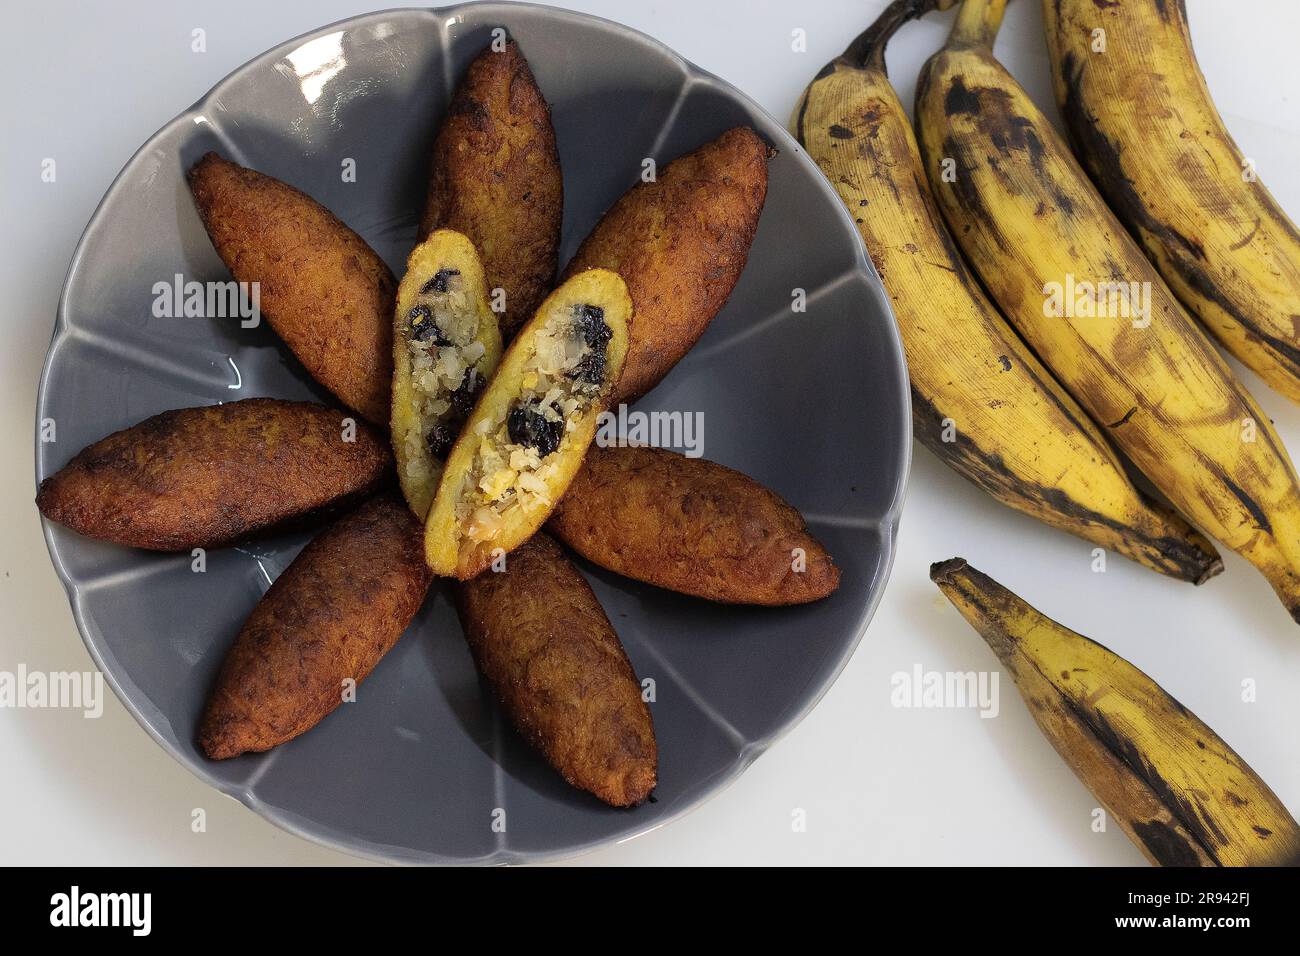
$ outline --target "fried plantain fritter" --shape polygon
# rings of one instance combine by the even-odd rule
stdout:
[[[385,438],[361,423],[345,428],[345,413],[314,403],[258,398],[218,405],[166,411],[82,449],[65,467],[42,482],[35,501],[43,516],[82,534],[128,546],[164,551],[185,551],[226,545],[290,522],[343,506],[370,493],[391,475],[392,456]]]
[[[657,782],[657,749],[652,720],[636,677],[617,636],[589,585],[555,542],[539,532],[509,556],[505,572],[490,572],[456,586],[458,611],[476,666],[488,681],[513,725],[573,786],[586,790],[612,806],[633,806],[645,800]]]
[[[637,318],[632,330],[627,366],[612,402],[629,401],[651,390],[697,341],[730,295],[744,267],[766,196],[768,147],[752,129],[738,126],[706,145],[669,163],[652,182],[639,182],[607,212],[564,270],[565,279],[595,266],[616,271],[626,280]]]
[[[420,230],[422,237],[437,228],[450,228],[466,234],[480,251],[490,287],[505,290],[505,311],[500,315],[502,336],[507,340],[528,320],[554,284],[562,220],[563,190],[559,157],[549,108],[522,53],[512,39],[499,53],[488,47],[473,61],[451,102],[448,115],[434,145],[428,192]]]
[[[465,422],[500,361],[502,348],[497,316],[489,308],[483,265],[471,241],[460,232],[438,229],[412,251],[399,289],[394,324],[394,367],[391,435],[402,492],[416,517],[425,520],[447,458]]]
[[[200,216],[218,254],[238,282],[259,282],[261,312],[311,375],[347,405],[378,426],[388,427],[392,370],[391,328],[396,282],[386,264],[362,238],[312,198],[285,183],[209,152],[189,171],[189,183]]]
[[[448,457],[426,523],[426,559],[436,574],[468,579],[486,569],[496,554],[509,552],[539,529],[579,468],[596,430],[597,420],[620,376],[627,347],[631,302],[623,279],[608,270],[587,270],[551,293],[516,337],[479,400]]]
[[[549,520],[548,530],[586,559],[615,573],[671,590],[725,603],[780,605],[806,603],[825,597],[838,588],[840,572],[822,545],[809,534],[802,515],[773,492],[743,474],[716,463],[650,447],[592,447],[583,466]]]
[[[345,690],[359,685],[398,640],[420,608],[432,578],[423,561],[419,524],[399,497],[389,494],[373,499],[334,524],[306,546],[256,605],[225,658],[199,727],[198,744],[211,760],[267,750],[310,730],[342,702]]]

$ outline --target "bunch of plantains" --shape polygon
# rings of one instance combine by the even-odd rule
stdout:
[[[1220,356],[1210,336],[1291,399],[1300,399],[1300,236],[1227,134],[1196,64],[1182,0],[1043,0],[1056,93],[1073,145],[1064,140],[992,53],[1007,0],[963,0],[947,43],[921,69],[914,131],[886,75],[885,46],[902,25],[957,0],[894,0],[874,24],[817,74],[796,108],[791,127],[848,206],[894,306],[910,367],[915,437],[946,463],[1004,503],[1167,575],[1200,584],[1223,570],[1210,537],[1243,556],[1267,578],[1292,618],[1300,622],[1300,487],[1293,464],[1269,420]],[[934,577],[1012,671],[1045,733],[1154,863],[1206,865],[1297,862],[1300,846],[1296,823],[1262,782],[1206,728],[1124,661],[1051,622],[960,561],[936,566]],[[1150,499],[1129,480],[1136,468],[1171,506]]]

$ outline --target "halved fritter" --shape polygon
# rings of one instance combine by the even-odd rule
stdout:
[[[512,724],[574,786],[588,791],[613,806],[632,806],[643,802],[657,783],[657,751],[653,723],[636,676],[616,634],[589,585],[556,544],[541,532],[508,556],[506,570],[486,573],[456,586],[457,604],[465,635],[479,671],[486,677]]]
[[[592,447],[583,466],[549,520],[548,529],[583,557],[615,573],[679,592],[727,603],[783,605],[811,602],[830,595],[838,586],[840,574],[824,547],[811,535],[800,513],[767,488],[739,472],[707,460],[689,458],[675,452],[649,447]]]
[[[312,728],[343,701],[345,692],[358,703],[362,695],[352,693],[405,631],[421,606],[432,577],[423,561],[419,524],[396,495],[380,496],[334,524],[306,546],[255,606],[225,659],[198,730],[198,743],[210,759],[221,759],[270,749]]]
[[[43,515],[82,534],[128,546],[165,551],[183,551],[227,545],[290,522],[342,507],[368,494],[391,476],[392,458],[385,438],[363,424],[351,422],[345,412],[312,403],[256,398],[220,405],[166,411],[82,449],[65,467],[42,482],[36,502]]]
[[[623,368],[632,306],[624,282],[615,273],[592,269],[573,278],[550,295],[516,337],[462,431],[447,461],[426,525],[426,557],[434,573],[466,579],[478,574],[497,557],[527,540],[542,524],[580,467],[602,412]]]
[[[425,520],[447,457],[478,397],[501,360],[501,341],[497,319],[489,307],[483,267],[471,241],[453,230],[438,230],[411,252],[399,291],[394,323],[394,368],[391,436],[402,490],[416,518]]]
[[[421,236],[439,228],[450,228],[468,235],[480,252],[491,289],[503,289],[505,296],[500,329],[507,340],[527,321],[554,284],[562,220],[563,190],[559,158],[549,109],[517,44],[511,39],[499,52],[489,46],[473,61],[452,100],[447,117],[434,145],[427,199],[421,225]]]
[[[619,273],[627,283],[637,317],[632,333],[626,369],[612,402],[629,401],[651,390],[694,345],[730,295],[746,263],[766,196],[769,147],[751,128],[737,127],[659,170],[656,181],[638,183],[607,212],[565,268],[566,279],[588,268],[605,268]]]
[[[200,215],[215,248],[238,282],[259,283],[260,311],[310,374],[344,403],[378,426],[388,427],[392,371],[391,326],[396,281],[385,263],[356,233],[308,195],[272,177],[241,166],[209,152],[190,170],[189,183]]]

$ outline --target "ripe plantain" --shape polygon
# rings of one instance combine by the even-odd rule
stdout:
[[[978,631],[1013,677],[1035,721],[1056,750],[1152,863],[1169,866],[1274,866],[1300,863],[1300,827],[1270,789],[1222,739],[1139,669],[1102,646],[1058,624],[959,558],[932,565],[931,577],[968,622]]]
[[[1111,446],[1091,420],[1027,348],[979,287],[945,228],[926,182],[912,128],[885,71],[885,45],[902,23],[932,9],[950,6],[953,0],[898,0],[838,58],[825,66],[807,89],[792,119],[793,132],[832,183],[852,213],[893,304],[904,343],[912,387],[914,436],[949,466],[1009,506],[1171,576],[1199,583],[1223,569],[1214,547],[1176,515],[1144,498],[1133,486]],[[954,423],[952,441],[945,441],[945,419]]]
[[[260,284],[260,308],[272,327],[314,378],[373,424],[388,427],[392,370],[391,324],[396,282],[387,265],[361,237],[311,197],[287,184],[209,152],[189,171],[189,185],[202,220],[216,251],[237,281]]]
[[[1006,0],[965,0],[947,46],[928,61],[919,80],[916,112],[922,151],[937,201],[984,286],[1035,351],[1097,423],[1105,423],[1115,443],[1193,523],[1253,563],[1266,576],[1293,617],[1300,622],[1300,493],[1291,460],[1269,421],[1107,207],[1052,126],[991,53]]]
[[[563,193],[562,176],[550,110],[518,45],[511,39],[499,51],[490,44],[470,65],[453,98],[433,149],[427,199],[419,231],[423,238],[436,228],[450,228],[464,233],[473,241],[483,260],[490,290],[500,287],[506,295],[500,321],[502,334],[507,340],[527,321],[554,284],[562,219]]]
[[[407,270],[399,286],[393,333],[393,369],[391,435],[401,489],[416,518],[425,520],[447,456],[475,402],[500,360],[502,350],[498,319],[489,306],[484,267],[472,243],[464,234],[439,228],[415,248],[408,257]]]
[[[1044,0],[1044,17],[1056,95],[1077,155],[1110,205],[1142,245],[1176,295],[1226,349],[1291,400],[1300,402],[1300,233],[1247,164],[1216,109],[1193,53],[1184,0],[1127,0],[1123,3],[1097,4],[1090,0]]]
[[[598,419],[624,370],[633,306],[624,281],[610,270],[590,269],[566,281],[543,301],[533,318],[520,329],[472,411],[449,454],[426,519],[426,560],[436,574],[468,580],[529,538],[540,528],[573,480],[596,433]]]

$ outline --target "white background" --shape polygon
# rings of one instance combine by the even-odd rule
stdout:
[[[1103,575],[1090,570],[1090,546],[1002,508],[917,448],[891,585],[856,656],[816,710],[727,790],[680,822],[581,860],[598,864],[738,863],[1127,865],[1143,861],[1119,830],[1090,832],[1093,799],[1042,738],[1004,674],[1000,717],[982,720],[973,710],[907,710],[890,707],[890,676],[919,664],[929,670],[995,669],[994,656],[930,585],[926,571],[933,560],[962,555],[1054,617],[1111,647],[1151,674],[1230,742],[1293,810],[1299,812],[1300,632],[1246,562],[1227,553],[1227,572],[1201,589],[1164,579],[1114,556]],[[6,55],[0,62],[0,282],[0,438],[8,452],[0,461],[0,669],[81,670],[91,667],[45,549],[35,508],[32,455],[36,387],[66,266],[83,227],[110,181],[140,143],[227,73],[273,44],[373,7],[347,0],[94,3],[44,2],[6,11]],[[292,837],[199,783],[154,744],[111,694],[99,721],[58,710],[0,710],[0,863],[343,864],[352,859]],[[568,0],[566,5],[630,24],[738,86],[783,121],[811,76],[886,6],[882,0]],[[1228,126],[1283,206],[1300,219],[1300,56],[1300,7],[1287,0],[1187,0],[1200,62]],[[1053,116],[1038,2],[1015,0],[996,48],[1000,58]],[[891,75],[909,105],[920,65],[943,41],[951,13],[907,26],[890,48]],[[1242,373],[1290,446],[1300,452],[1300,411]],[[40,182],[42,158],[57,157],[58,183]],[[207,809],[207,833],[190,832],[190,812]],[[207,30],[207,53],[190,52],[193,28]],[[1241,702],[1241,681],[1258,684],[1258,702]],[[808,52],[791,52],[794,29],[806,30]],[[806,811],[807,832],[792,832],[794,810]]]

